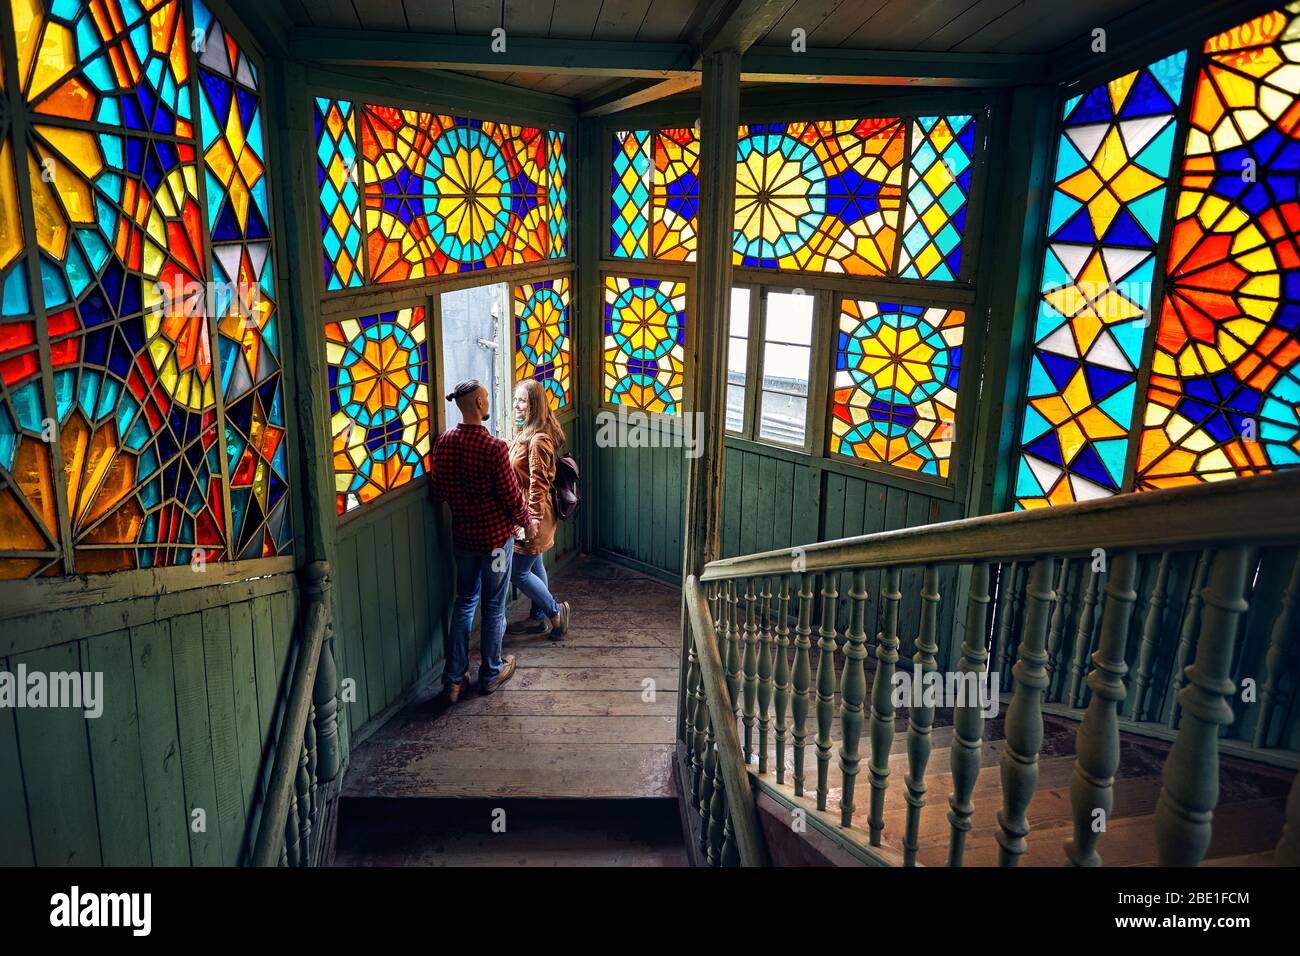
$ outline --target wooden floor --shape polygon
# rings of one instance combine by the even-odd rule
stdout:
[[[551,577],[552,593],[572,606],[571,630],[560,642],[544,636],[506,637],[505,652],[516,656],[518,672],[503,688],[486,698],[473,692],[448,711],[440,712],[431,702],[439,688],[430,687],[353,752],[344,797],[618,799],[673,797],[671,765],[674,743],[680,622],[680,591],[627,569],[580,556]],[[527,603],[518,603],[507,620],[526,616]],[[471,678],[478,671],[477,653],[470,664]]]

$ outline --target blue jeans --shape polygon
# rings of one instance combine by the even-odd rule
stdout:
[[[480,684],[490,682],[502,669],[503,663],[501,654],[512,559],[511,550],[508,545],[503,550],[505,555],[479,554],[458,550],[454,551],[457,579],[452,625],[445,642],[446,659],[443,677],[444,683],[458,683],[466,677],[469,663],[468,654],[469,634],[482,593],[483,607],[481,630],[481,663],[478,677]],[[498,562],[499,570],[494,570],[494,562]]]
[[[561,610],[549,590],[549,583],[542,554],[532,555],[514,554],[511,572],[511,580],[514,586],[531,599],[532,603],[530,618],[539,621],[546,617],[554,617]]]

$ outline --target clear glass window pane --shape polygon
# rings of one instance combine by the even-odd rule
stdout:
[[[745,389],[741,386],[729,384],[727,388],[726,413],[726,430],[734,432],[743,432],[743,417],[745,397]]]
[[[808,383],[811,349],[803,346],[778,344],[767,342],[764,349],[763,366],[763,388],[807,396],[808,391]]]
[[[732,337],[729,341],[727,370],[728,368],[728,381],[742,383],[747,370],[747,340],[740,338]]]
[[[815,297],[807,294],[798,294],[773,290],[768,292],[766,300],[766,318],[765,339],[771,341],[811,346]]]
[[[803,446],[805,439],[805,426],[807,410],[807,398],[788,394],[764,391],[762,395],[759,438],[788,445]]]
[[[750,299],[751,289],[742,287],[733,287],[731,291],[730,314],[730,335],[747,338],[749,333]]]

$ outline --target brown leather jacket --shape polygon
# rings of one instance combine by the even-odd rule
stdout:
[[[515,552],[529,555],[544,553],[553,546],[556,530],[556,521],[551,496],[551,489],[555,476],[556,453],[552,439],[540,431],[525,442],[517,438],[511,441],[509,457],[516,479],[523,493],[529,517],[538,519],[540,526],[539,532],[532,540],[515,541]]]

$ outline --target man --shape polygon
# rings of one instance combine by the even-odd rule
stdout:
[[[488,391],[476,379],[459,383],[446,397],[457,404],[463,423],[438,437],[434,445],[431,481],[431,497],[448,503],[451,510],[457,590],[452,626],[446,640],[443,699],[453,705],[470,688],[467,675],[469,632],[482,594],[481,663],[478,676],[480,693],[490,694],[511,678],[515,669],[514,656],[501,657],[512,554],[512,540],[517,528],[528,527],[533,534],[524,499],[509,462],[506,443],[492,436],[482,424],[489,414]]]

